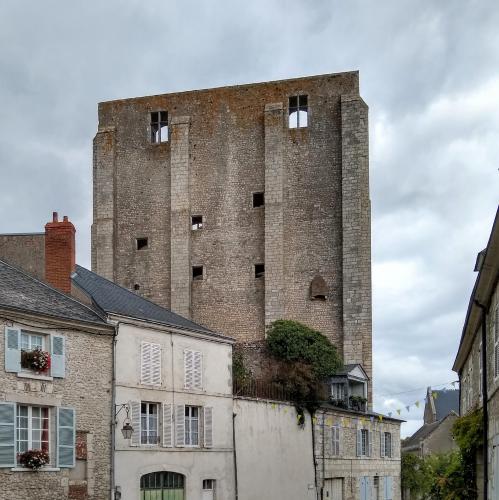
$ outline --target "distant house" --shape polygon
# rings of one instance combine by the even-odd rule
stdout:
[[[452,426],[459,413],[459,390],[433,390],[428,386],[424,412],[424,424],[410,437],[402,442],[402,453],[413,453],[423,457],[430,454],[441,453],[446,453],[457,448],[451,433]]]

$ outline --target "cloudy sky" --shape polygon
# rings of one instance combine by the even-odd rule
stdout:
[[[485,246],[497,207],[499,187],[499,4],[494,0],[383,0],[379,1],[345,0],[160,1],[116,0],[79,2],[1,0],[0,13],[0,232],[40,231],[54,209],[69,216],[78,228],[78,262],[89,266],[91,210],[91,142],[97,127],[97,102],[110,99],[360,69],[362,95],[370,107],[370,152],[373,228],[374,341],[376,408],[386,413],[401,408],[401,416],[407,420],[402,433],[411,433],[420,425],[421,411],[413,407],[407,412],[403,407],[423,399],[426,385],[440,386],[457,378],[451,369],[474,277],[473,268],[476,253]]]

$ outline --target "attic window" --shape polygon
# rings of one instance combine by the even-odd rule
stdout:
[[[192,230],[198,230],[202,228],[203,226],[203,219],[202,215],[194,215],[192,216],[191,217],[191,226]]]
[[[324,279],[320,275],[316,275],[313,279],[310,286],[310,300],[317,300],[326,301],[329,294],[329,288]]]
[[[255,264],[255,278],[263,278],[265,275],[265,268],[264,264]]]
[[[203,266],[193,266],[192,269],[192,279],[195,280],[203,280]]]
[[[168,141],[168,111],[157,111],[155,112],[151,112],[150,116],[151,138],[151,143],[162,143]]]
[[[308,125],[308,95],[289,96],[289,104],[288,108],[289,116],[289,128],[306,128]]]
[[[137,238],[136,241],[136,246],[137,250],[142,250],[148,248],[148,238]]]
[[[253,193],[253,208],[256,208],[264,206],[264,192],[257,192]]]
[[[134,284],[134,290],[137,291],[140,289],[140,285],[138,284]]]

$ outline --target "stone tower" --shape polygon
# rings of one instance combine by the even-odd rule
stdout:
[[[279,81],[119,100],[99,104],[99,126],[94,142],[94,220],[92,230],[92,270],[154,301],[215,330],[231,336],[247,346],[258,345],[264,339],[266,325],[279,318],[296,319],[323,332],[337,345],[346,363],[361,363],[370,377],[372,372],[371,311],[370,209],[368,159],[368,108],[359,95],[358,71]]]

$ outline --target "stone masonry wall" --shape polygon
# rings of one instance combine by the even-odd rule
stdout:
[[[9,318],[0,317],[0,400],[50,407],[51,442],[50,447],[51,462],[55,465],[55,409],[59,406],[73,407],[76,412],[77,447],[75,468],[35,473],[31,471],[13,471],[9,468],[0,468],[0,500],[25,500],[29,499],[46,500],[77,498],[83,500],[108,500],[110,487],[111,421],[112,335],[108,334],[86,333],[68,325],[64,327],[51,325],[45,322],[28,320],[18,321],[9,314]],[[4,326],[13,324],[31,330],[39,328],[44,332],[56,333],[65,336],[66,358],[66,377],[45,380],[32,376],[28,378],[4,372]]]
[[[92,248],[92,269],[130,288],[164,306],[172,308],[217,331],[233,336],[241,343],[253,347],[265,339],[265,324],[280,317],[298,320],[325,333],[350,362],[359,360],[371,377],[370,220],[368,173],[367,108],[358,95],[358,72],[354,72],[114,101],[99,104],[99,128],[94,144],[94,218]],[[308,127],[288,129],[288,97],[308,94]],[[169,143],[150,144],[150,112],[160,110],[168,111],[171,135]],[[309,287],[315,275],[322,276],[330,289],[327,301],[310,300]],[[253,208],[252,193],[265,191],[266,206]],[[190,226],[190,215],[203,215],[203,228],[194,232]],[[192,265],[204,266],[204,280],[191,281]],[[135,243],[137,237],[149,237],[149,249],[137,251]],[[266,279],[255,277],[254,265],[265,262]],[[180,125],[181,117],[189,117],[189,124]]]
[[[0,234],[0,258],[6,262],[25,271],[26,273],[31,275],[38,279],[43,280],[45,272],[45,233],[32,233],[30,234]]]

